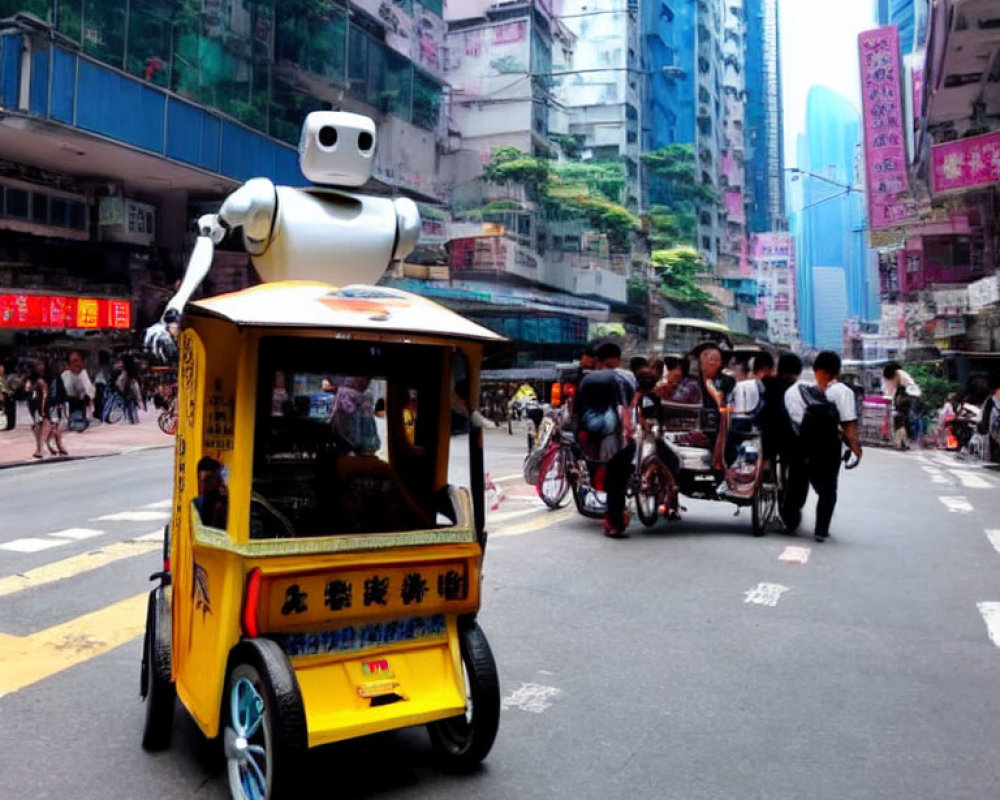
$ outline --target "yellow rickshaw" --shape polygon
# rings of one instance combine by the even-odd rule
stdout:
[[[500,701],[496,666],[485,636],[476,622],[485,545],[482,428],[475,406],[483,350],[503,338],[417,295],[365,284],[339,288],[316,281],[280,280],[187,304],[190,292],[210,266],[215,222],[201,219],[199,242],[174,307],[184,310],[179,336],[178,408],[171,521],[165,537],[164,568],[149,598],[141,677],[146,709],[142,746],[151,751],[169,746],[177,697],[206,737],[222,737],[233,798],[276,798],[293,792],[306,749],[396,728],[425,725],[445,768],[470,770],[488,754],[498,729]],[[454,410],[470,415],[468,489],[449,483],[450,419]],[[313,193],[333,211],[359,215],[350,195]],[[342,142],[346,115],[327,112],[322,125],[340,124]],[[276,271],[257,258],[264,278]]]

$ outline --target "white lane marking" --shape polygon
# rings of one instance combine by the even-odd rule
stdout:
[[[787,546],[778,557],[779,561],[802,564],[807,563],[811,553],[811,549],[807,547]]]
[[[936,455],[933,459],[933,461],[940,465],[947,467],[955,467],[957,462],[955,457],[949,457],[941,455]]]
[[[938,467],[930,465],[921,465],[921,469],[930,474],[942,474],[942,470]]]
[[[142,506],[143,509],[148,509],[152,510],[157,509],[167,509],[171,507],[172,503],[172,499],[166,499],[164,500],[156,501]]]
[[[552,705],[550,700],[562,692],[559,688],[532,683],[522,683],[520,687],[507,697],[502,699],[502,706],[503,710],[517,709],[538,714],[542,713]]]
[[[16,552],[29,553],[37,552],[62,545],[68,544],[68,540],[46,539],[29,537],[29,538],[16,539],[0,545],[0,549]]]
[[[138,541],[136,542],[147,541],[162,541],[163,539],[164,533],[162,529],[158,529],[147,534],[136,537],[131,541]]]
[[[986,529],[985,534],[996,551],[1000,554],[1000,529]]]
[[[166,512],[145,510],[119,512],[102,516],[89,521],[110,521],[139,522],[165,520],[170,519],[170,514]]]
[[[775,607],[784,591],[785,593],[790,588],[779,584],[767,583],[759,583],[756,587],[745,592],[744,604],[754,604]]]
[[[979,602],[977,606],[987,627],[990,640],[997,646],[1000,647],[1000,602]]]
[[[104,534],[103,530],[80,528],[72,528],[48,534],[48,536],[52,537],[75,540],[82,540],[96,537]]]
[[[975,509],[965,496],[945,496],[943,495],[938,498],[946,507],[950,513],[970,513]]]
[[[966,471],[951,468],[950,472],[957,477],[965,488],[992,488],[991,483],[979,475],[974,472]]]
[[[487,521],[495,524],[499,524],[507,521],[511,519],[544,512],[544,506],[540,507],[537,504],[530,508],[500,512],[492,512],[487,515]]]

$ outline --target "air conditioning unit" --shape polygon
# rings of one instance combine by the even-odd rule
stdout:
[[[112,241],[151,246],[155,240],[156,210],[154,206],[123,197],[101,197],[99,205],[98,231],[100,241]]]

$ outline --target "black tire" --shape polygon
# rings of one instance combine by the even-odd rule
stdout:
[[[177,425],[177,416],[169,411],[162,411],[158,417],[158,425],[161,431],[168,435],[173,435],[176,433]]]
[[[494,742],[499,725],[500,709],[499,683],[495,661],[484,633],[475,622],[460,625],[459,635],[463,668],[466,684],[466,711],[464,715],[432,723],[427,726],[429,736],[436,755],[445,769],[452,772],[466,773],[476,768],[489,752]]]
[[[656,456],[648,456],[640,466],[635,498],[637,513],[640,520],[645,527],[651,527],[656,523],[659,517],[659,508],[665,501],[668,495],[670,483],[670,478],[667,469]]]
[[[767,527],[775,517],[778,494],[777,484],[759,481],[753,496],[751,506],[751,520],[752,534],[757,537],[765,535]]]
[[[261,788],[260,795],[271,800],[292,796],[300,784],[302,767],[308,744],[304,707],[294,671],[286,655],[276,643],[262,638],[242,641],[232,652],[223,703],[223,738],[231,796],[236,800],[251,800],[243,782],[254,779]],[[244,713],[234,722],[234,707],[243,706]]]
[[[142,738],[142,748],[152,752],[163,750],[169,746],[172,732],[176,693],[176,689],[171,679],[171,620],[169,606],[163,587],[157,587],[149,595],[141,674],[141,694],[145,702],[145,717]]]
[[[607,512],[606,508],[606,504],[594,503],[588,505],[586,501],[587,494],[595,494],[595,491],[588,482],[584,485],[577,483],[572,486],[572,493],[577,510],[582,516],[593,519],[603,519]]]
[[[106,411],[105,418],[105,422],[112,424],[120,422],[124,419],[125,413],[124,405],[121,401],[114,400],[110,404]]]
[[[542,459],[539,469],[539,475],[536,487],[539,496],[550,509],[557,509],[562,505],[570,488],[570,483],[567,468],[567,462],[569,455],[564,448],[560,447],[554,449]]]

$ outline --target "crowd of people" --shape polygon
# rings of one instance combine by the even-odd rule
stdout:
[[[701,438],[711,454],[711,465],[721,478],[735,457],[736,436],[726,437],[726,430],[738,430],[738,423],[751,422],[760,429],[765,460],[780,459],[785,477],[785,490],[780,500],[780,516],[788,533],[797,530],[810,485],[818,495],[814,538],[819,542],[827,540],[837,498],[838,479],[846,448],[857,460],[863,455],[858,429],[858,406],[853,390],[838,380],[842,363],[836,352],[821,352],[812,363],[815,383],[802,381],[803,361],[793,353],[782,354],[776,364],[771,354],[762,351],[748,361],[735,357],[727,363],[721,347],[709,342],[696,347],[690,357],[636,357],[623,369],[621,347],[613,341],[594,341],[580,356],[581,377],[566,414],[589,458],[605,465],[604,488],[607,494],[607,513],[602,527],[606,536],[617,538],[627,535],[626,491],[635,458],[637,425],[647,418],[665,421],[666,407],[689,406],[699,411]],[[657,452],[672,473],[677,474],[677,457],[659,442]],[[668,517],[679,514],[676,505],[664,510]]]
[[[150,387],[144,380],[145,367],[141,359],[127,352],[115,357],[105,350],[90,354],[82,350],[72,350],[65,357],[51,358],[39,357],[19,360],[9,356],[0,360],[0,431],[12,431],[18,423],[18,406],[23,403],[35,441],[34,458],[69,455],[62,433],[68,431],[83,432],[91,423],[106,421],[106,405],[112,393],[121,397],[125,418],[132,424],[138,423],[140,409],[147,410],[149,401],[154,394],[162,394],[161,387]]]

